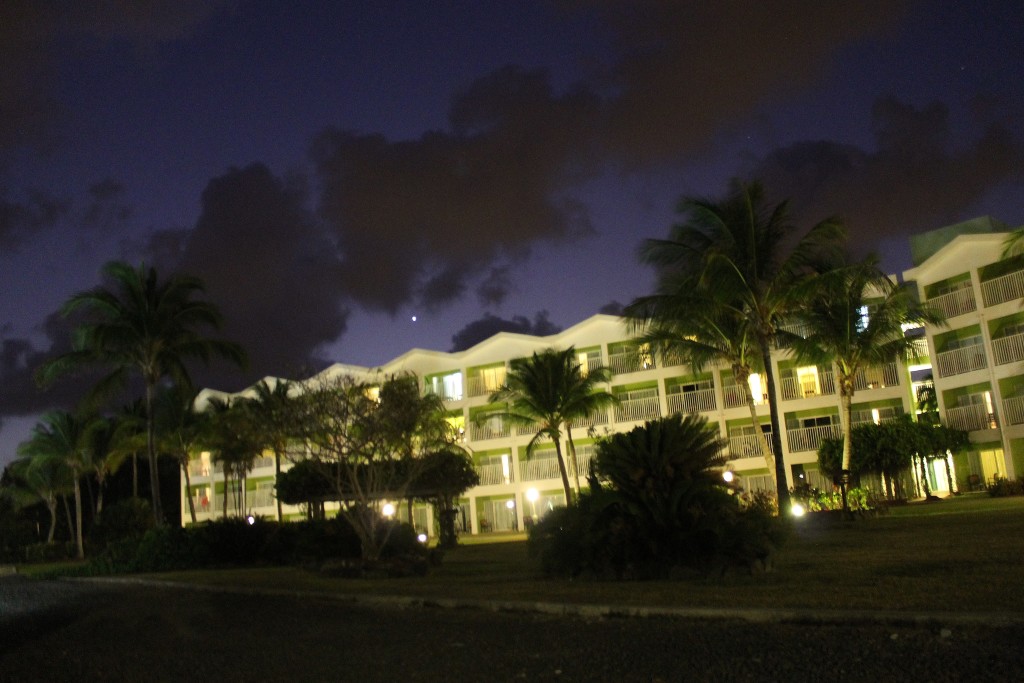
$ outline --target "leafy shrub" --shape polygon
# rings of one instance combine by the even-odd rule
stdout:
[[[985,487],[991,497],[1003,497],[1024,495],[1024,479],[1020,478],[1012,480],[1002,477],[996,477],[993,481]]]
[[[674,416],[646,423],[624,434],[616,434],[598,444],[594,467],[598,476],[609,483],[609,488],[584,496],[577,507],[550,514],[531,531],[531,548],[547,573],[576,575],[585,572],[601,577],[646,578],[669,576],[684,568],[718,572],[730,565],[762,566],[784,537],[785,522],[766,511],[767,500],[742,508],[737,497],[724,485],[719,468],[724,463],[720,441],[701,416]]]
[[[25,547],[25,560],[30,563],[39,563],[60,561],[70,559],[75,557],[77,553],[77,547],[75,543],[71,542],[55,542],[53,543],[35,543]]]
[[[152,513],[149,501],[139,498],[130,498],[106,507],[103,511],[101,519],[92,529],[90,533],[90,541],[94,547],[101,550],[114,542],[129,539],[140,539],[152,526]]]

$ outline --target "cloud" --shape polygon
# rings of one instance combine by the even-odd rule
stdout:
[[[716,134],[750,117],[761,105],[811,85],[826,75],[840,48],[891,27],[902,13],[904,2],[829,3],[816,0],[788,0],[784,2],[682,2],[663,0],[640,4],[626,0],[598,3],[600,16],[617,37],[620,58],[597,76],[609,98],[606,126],[601,137],[613,154],[628,163],[669,161],[709,150]]]
[[[532,322],[524,316],[514,316],[510,321],[488,313],[481,318],[470,323],[453,335],[451,353],[465,350],[501,332],[509,332],[539,336],[547,336],[558,333],[562,329],[548,319],[549,312],[545,310],[537,312]]]
[[[343,272],[334,249],[305,206],[305,189],[299,181],[276,178],[264,165],[256,164],[240,169],[233,169],[209,182],[202,195],[202,211],[193,231],[161,233],[150,244],[150,254],[160,254],[162,263],[174,258],[174,268],[203,278],[210,300],[217,304],[225,317],[222,335],[243,345],[250,356],[250,377],[272,374],[288,376],[322,363],[314,355],[317,346],[337,339],[346,329],[348,313],[344,306]]]
[[[502,304],[513,287],[509,265],[493,266],[477,287],[477,296],[482,306],[498,306]]]
[[[43,229],[53,226],[67,214],[70,208],[70,201],[55,197],[42,190],[29,190],[23,200],[7,200],[0,197],[0,248],[15,250],[21,242]]]
[[[452,132],[429,132],[417,140],[392,142],[378,135],[364,135],[327,129],[314,141],[313,154],[321,187],[320,213],[333,231],[344,256],[344,286],[351,296],[365,307],[392,312],[416,300],[438,306],[461,295],[470,279],[486,272],[498,258],[523,258],[538,241],[570,239],[592,229],[583,206],[563,193],[588,175],[583,162],[592,139],[586,123],[594,120],[595,98],[580,90],[556,96],[544,72],[507,67],[477,80],[454,99],[451,109]]]
[[[616,300],[613,300],[600,307],[598,312],[601,314],[617,316],[622,316],[624,309],[624,305],[620,302]]]
[[[828,141],[800,141],[772,151],[749,174],[763,180],[772,195],[791,198],[794,215],[808,223],[838,213],[845,221],[855,250],[863,251],[893,237],[912,234],[973,217],[972,212],[991,189],[1003,183],[1023,182],[1024,142],[1015,131],[1021,130],[1020,124],[1008,125],[1005,118],[988,116],[976,122],[966,144],[953,146],[948,107],[938,101],[919,108],[889,96],[876,101],[872,113],[875,148],[870,150]]]

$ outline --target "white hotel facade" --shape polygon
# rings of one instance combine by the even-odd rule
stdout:
[[[417,374],[424,390],[442,397],[480,476],[480,484],[462,497],[460,527],[472,534],[522,529],[527,517],[536,519],[564,500],[552,443],[543,444],[527,459],[526,446],[532,435],[508,428],[486,398],[503,383],[511,360],[547,348],[575,348],[583,365],[611,367],[615,375],[607,388],[620,399],[620,404],[572,427],[582,474],[588,473],[594,440],[604,433],[625,431],[651,419],[679,412],[698,412],[717,428],[726,445],[728,464],[748,490],[774,487],[760,450],[744,396],[727,366],[709,366],[696,375],[688,365],[665,365],[633,340],[625,320],[598,314],[547,338],[502,332],[462,352],[452,353],[414,349],[376,368],[336,364],[320,374],[329,377],[347,373],[362,378],[408,372]],[[946,313],[948,325],[926,329],[916,366],[893,363],[863,372],[857,379],[853,424],[882,421],[903,414],[915,415],[917,386],[933,375],[943,424],[970,431],[972,450],[954,457],[954,479],[957,490],[979,488],[994,478],[1024,475],[1024,258],[1001,259],[1008,227],[986,217],[912,237],[914,268],[904,273],[904,281],[915,282],[921,298]],[[762,432],[770,430],[768,399],[775,401],[779,407],[788,486],[832,487],[817,468],[817,449],[823,439],[840,436],[839,403],[832,367],[799,366],[784,352],[775,353],[772,360],[777,379],[775,397],[765,396],[758,381],[751,382]],[[192,495],[200,521],[220,516],[225,492],[223,474],[207,453],[197,453],[190,466],[191,490],[181,485],[182,519],[189,522],[187,495]],[[245,512],[272,518],[276,515],[273,457],[261,457],[245,483]],[[932,490],[943,496],[948,486],[943,462],[934,462],[928,476]],[[413,509],[413,524],[427,533],[435,532],[430,508],[419,504]],[[228,485],[229,510],[234,509],[240,492]],[[301,518],[301,509],[285,506],[286,518]],[[200,405],[211,396],[227,396],[207,389],[198,398]]]

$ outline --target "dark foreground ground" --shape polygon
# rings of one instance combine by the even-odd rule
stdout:
[[[641,619],[585,619],[466,609],[374,609],[300,597],[258,597],[153,587],[32,581],[17,576],[0,578],[0,681],[460,681],[874,681],[1024,681],[1024,631],[1023,627],[757,624],[725,620]]]

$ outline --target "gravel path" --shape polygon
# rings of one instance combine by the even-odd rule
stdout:
[[[892,626],[872,624],[760,624],[724,619],[625,618],[599,619],[463,609],[380,609],[304,597],[242,595],[134,585],[31,581],[18,577],[0,577],[0,681],[458,681],[468,683],[478,681],[1019,681],[1024,680],[1024,626]]]

